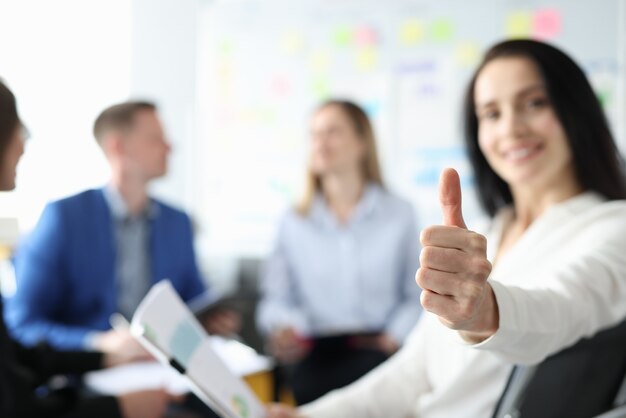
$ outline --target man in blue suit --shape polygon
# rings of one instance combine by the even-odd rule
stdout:
[[[127,102],[105,109],[95,121],[94,134],[111,167],[111,182],[102,189],[90,190],[49,204],[45,209],[34,231],[25,241],[16,256],[17,293],[8,302],[6,309],[7,322],[15,338],[29,346],[43,340],[60,349],[94,349],[140,357],[146,353],[126,333],[110,330],[109,317],[117,311],[129,319],[140,301],[154,283],[166,277],[186,302],[206,291],[198,269],[193,248],[191,222],[186,214],[150,197],[147,188],[149,181],[165,175],[170,146],[167,142],[154,104],[144,102]],[[229,311],[217,311],[205,323],[209,332],[224,334],[235,332],[239,325],[238,316]]]

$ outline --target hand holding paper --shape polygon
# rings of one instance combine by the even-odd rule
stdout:
[[[281,362],[287,364],[296,363],[305,357],[311,351],[311,343],[307,340],[299,335],[293,327],[285,327],[276,330],[271,334],[269,343],[272,354]]]
[[[125,330],[112,330],[101,333],[94,337],[94,347],[104,353],[103,360],[103,367],[112,367],[130,363],[153,360],[153,358],[136,340],[131,334],[129,329]]]
[[[152,287],[135,312],[131,325],[131,330],[148,351],[164,364],[169,364],[184,376],[195,394],[221,416],[227,418],[263,418],[265,414],[263,406],[250,389],[226,364],[216,352],[215,345],[199,322],[177,294],[169,281],[163,280]]]
[[[463,219],[461,207],[462,200],[459,175],[454,169],[445,169],[440,177],[440,202],[443,215],[443,225],[431,226],[422,231],[420,239],[423,247],[420,257],[421,266],[416,273],[416,281],[423,290],[421,300],[424,309],[437,315],[442,323],[452,329],[459,330],[464,338],[471,342],[479,342],[491,336],[498,329],[498,310],[494,294],[487,280],[491,271],[491,266],[486,256],[486,240],[484,236],[468,230]]]

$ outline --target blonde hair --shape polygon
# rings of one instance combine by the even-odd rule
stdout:
[[[384,186],[376,146],[374,132],[370,121],[364,110],[353,102],[342,100],[329,100],[320,105],[315,112],[331,106],[337,106],[350,119],[356,132],[365,145],[365,156],[362,162],[362,169],[363,179],[367,182],[376,184],[384,188]],[[301,198],[296,205],[296,210],[300,215],[305,216],[309,214],[313,201],[316,195],[322,189],[322,181],[320,177],[314,173],[310,167],[307,172],[304,192]]]

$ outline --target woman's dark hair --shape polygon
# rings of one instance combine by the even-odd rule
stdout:
[[[508,40],[495,45],[487,52],[469,84],[464,101],[464,119],[465,139],[470,161],[474,170],[479,199],[484,209],[492,216],[503,206],[512,203],[512,195],[508,184],[499,177],[490,166],[479,148],[478,139],[478,121],[475,108],[474,95],[475,82],[482,69],[493,60],[500,58],[521,57],[529,59],[536,65],[543,79],[548,97],[565,132],[572,155],[575,173],[578,181],[584,190],[595,191],[610,200],[626,199],[626,178],[622,159],[617,148],[599,101],[581,68],[568,56],[558,49],[545,43],[529,40]]]
[[[17,127],[19,126],[20,122],[17,110],[15,97],[5,84],[0,79],[0,157],[4,155],[5,150],[10,142]]]

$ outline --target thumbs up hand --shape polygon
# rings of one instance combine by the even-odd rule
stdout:
[[[468,230],[464,222],[462,214],[460,180],[457,172],[452,169],[445,169],[442,174],[440,180],[439,198],[443,215],[443,225],[432,226],[423,230],[420,237],[422,248],[420,259],[421,265],[416,274],[416,282],[422,289],[421,302],[424,309],[437,315],[442,323],[452,329],[459,330],[463,338],[472,343],[480,342],[492,335],[497,330],[499,320],[497,303],[492,289],[487,280],[491,271],[491,265],[486,256],[486,240],[484,236]]]

